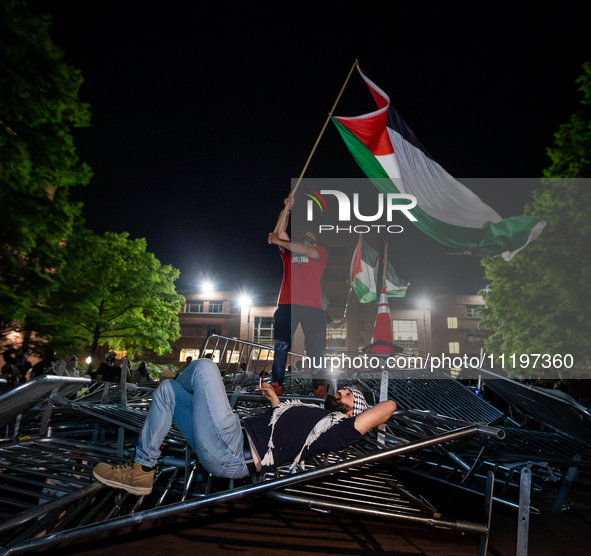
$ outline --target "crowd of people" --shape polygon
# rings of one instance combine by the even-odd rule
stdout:
[[[31,354],[31,350],[26,350],[21,347],[17,348],[9,347],[1,354],[4,359],[4,364],[0,370],[0,393],[9,391],[33,379],[44,375],[88,378],[103,381],[120,382],[121,378],[122,368],[118,363],[117,355],[114,351],[107,353],[97,369],[93,370],[86,366],[79,366],[77,356],[72,354],[58,359],[55,351],[47,349],[43,350],[38,361],[34,365],[29,361]],[[127,381],[134,383],[145,383],[154,381],[148,369],[146,362],[139,362],[128,362]]]
[[[47,374],[61,376],[80,376],[79,372],[76,367],[78,361],[76,356],[72,355],[58,359],[54,351],[47,349],[42,352],[39,360],[33,365],[29,360],[32,351],[21,348],[8,347],[2,354],[5,362],[0,372],[0,377],[7,381],[3,389],[0,386],[0,391],[6,391],[14,388],[34,378]]]

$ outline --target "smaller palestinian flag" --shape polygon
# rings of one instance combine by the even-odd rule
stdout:
[[[351,286],[355,292],[360,303],[367,303],[378,299],[376,283],[378,267],[380,262],[380,256],[377,251],[363,240],[363,236],[360,236],[358,244],[352,259],[350,280]],[[410,283],[399,278],[391,264],[388,264],[388,268],[386,280],[386,289],[388,297],[400,297],[404,296]]]

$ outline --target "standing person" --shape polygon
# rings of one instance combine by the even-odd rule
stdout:
[[[313,386],[316,390],[324,381],[319,376],[322,371],[322,360],[326,334],[326,322],[321,300],[322,295],[320,280],[327,261],[327,251],[322,247],[317,245],[315,235],[310,232],[304,233],[298,242],[292,242],[287,232],[289,217],[294,201],[291,193],[285,201],[285,208],[279,218],[277,232],[269,234],[268,243],[278,245],[284,268],[283,278],[278,301],[278,307],[274,315],[275,350],[272,371],[272,382],[278,394],[282,393],[287,358],[297,325],[301,324],[305,339],[304,343],[306,355],[311,358],[313,369]]]
[[[301,459],[330,451],[337,451],[358,441],[372,428],[387,421],[396,409],[396,403],[390,400],[381,402],[369,409],[361,392],[353,389],[343,389],[327,399],[328,410],[294,400],[281,402],[270,384],[262,383],[260,391],[271,403],[271,409],[260,415],[242,419],[232,411],[219,369],[213,361],[203,358],[192,362],[187,369],[174,380],[168,380],[160,384],[155,393],[137,445],[135,461],[113,466],[100,462],[93,468],[93,476],[102,483],[113,488],[121,488],[135,495],[145,495],[151,492],[161,445],[174,422],[195,452],[202,466],[216,477],[244,478],[256,470],[266,472],[285,462],[292,462],[294,468]]]
[[[77,367],[78,362],[78,358],[74,355],[70,355],[65,358],[66,364],[66,369],[69,375],[69,376],[73,376],[77,377],[81,375],[80,374],[76,367]]]
[[[21,347],[16,351],[16,364],[19,370],[21,377],[21,382],[25,382],[25,375],[32,367],[31,363],[28,360],[29,354],[30,352]]]
[[[120,366],[115,365],[116,361],[116,356],[110,352],[106,357],[106,361],[100,365],[97,371],[97,380],[112,382],[120,382],[122,370]]]
[[[17,365],[14,363],[6,363],[2,368],[0,372],[0,378],[6,379],[6,384],[3,388],[0,384],[0,392],[6,392],[18,386],[20,382],[20,374]]]
[[[139,384],[140,383],[144,383],[151,382],[151,377],[148,370],[145,362],[140,362],[137,369],[131,371],[131,382]]]
[[[45,349],[43,352],[42,359],[33,366],[31,370],[32,377],[36,377],[41,376],[44,374],[55,374],[53,370],[56,357],[56,352],[50,349]]]

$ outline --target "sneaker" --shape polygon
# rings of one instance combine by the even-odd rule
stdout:
[[[321,385],[317,387],[319,388],[314,389],[314,396],[318,398],[326,398],[327,394],[326,389],[324,385]]]
[[[147,495],[151,493],[155,474],[155,470],[147,472],[142,470],[142,465],[130,461],[120,465],[111,466],[105,463],[99,463],[93,469],[92,474],[99,482],[113,488],[121,488],[134,495]]]
[[[283,393],[283,387],[281,386],[279,386],[278,382],[274,382],[273,381],[272,386],[274,390],[277,395],[282,395]]]

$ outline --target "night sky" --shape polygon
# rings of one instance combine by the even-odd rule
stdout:
[[[54,43],[65,51],[67,61],[81,69],[85,81],[79,96],[91,105],[92,127],[73,131],[79,156],[93,168],[94,176],[89,186],[75,190],[71,197],[83,201],[87,225],[98,233],[128,231],[132,237],[146,237],[150,253],[181,270],[178,289],[196,288],[201,276],[214,275],[222,287],[246,287],[257,293],[279,290],[282,270],[276,248],[265,243],[290,189],[290,180],[298,176],[354,59],[358,58],[362,68],[386,93],[434,159],[456,178],[537,178],[550,163],[545,153],[558,129],[580,105],[575,83],[583,62],[590,59],[588,15],[567,10],[562,2],[549,7],[470,3],[465,11],[450,3],[339,2],[306,8],[299,2],[258,6],[254,3],[134,2],[46,0],[29,3],[54,17],[50,32]],[[446,255],[438,244],[409,225],[395,247],[394,265],[399,274],[412,280],[408,301],[440,291],[474,293],[486,285],[478,259]],[[308,169],[307,177],[363,177],[331,122]],[[531,196],[531,187],[514,188],[499,180],[499,186],[474,191],[503,217],[520,215]],[[354,73],[335,114],[351,117],[376,108],[360,77]]]

